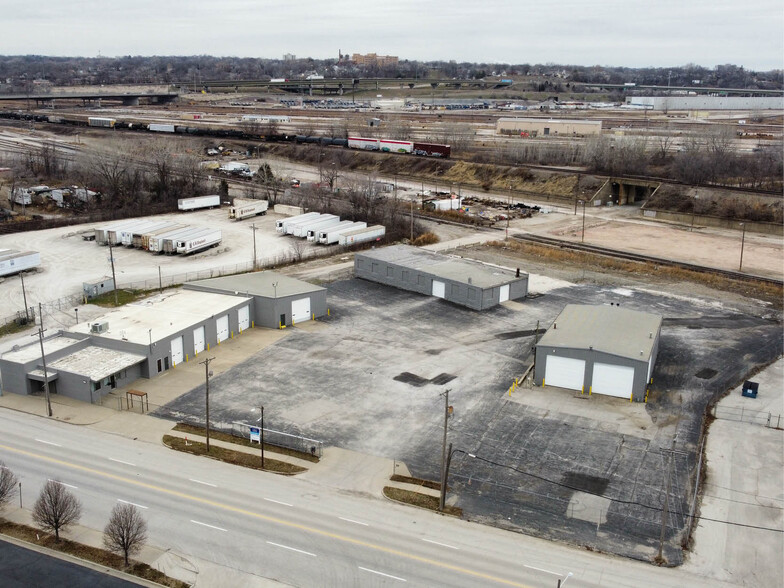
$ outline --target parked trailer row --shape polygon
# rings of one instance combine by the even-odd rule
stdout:
[[[338,225],[326,229],[321,229],[318,233],[318,243],[328,245],[338,243],[341,235],[358,229],[363,229],[367,227],[366,222],[360,222],[344,221]]]
[[[235,198],[229,212],[229,219],[240,220],[260,215],[265,215],[268,209],[269,202],[265,200],[246,200]]]
[[[205,195],[207,196],[192,197],[190,198],[178,199],[178,210],[185,211],[197,210],[211,208],[220,206],[220,195]]]
[[[306,238],[309,230],[312,228],[317,229],[323,227],[332,226],[340,222],[339,216],[330,214],[323,214],[318,217],[306,222],[293,225],[292,236],[300,238]]]
[[[321,214],[317,212],[311,212],[294,216],[276,221],[276,230],[278,233],[285,234],[287,233],[287,229],[289,224],[294,223],[316,217]]]
[[[138,220],[138,219],[95,229],[95,242],[104,245],[110,243],[114,245],[122,244],[145,249],[154,253],[177,254],[189,254],[204,250],[217,245],[222,241],[221,231],[211,228],[190,226],[164,221]]]
[[[0,276],[12,275],[26,270],[38,267],[40,264],[40,256],[39,252],[32,251],[22,252],[16,250],[6,249],[0,252]]]

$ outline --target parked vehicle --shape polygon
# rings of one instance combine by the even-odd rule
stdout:
[[[157,252],[169,255],[177,254],[177,244],[179,240],[185,240],[191,237],[202,234],[206,228],[202,227],[192,227],[184,231],[168,235],[162,238],[161,245],[161,249]]]
[[[322,214],[321,216],[315,219],[294,225],[293,236],[301,238],[306,238],[310,229],[317,230],[324,227],[334,226],[340,222],[340,217],[336,215],[326,214]]]
[[[16,250],[5,250],[0,253],[0,276],[4,276],[13,274],[33,268],[40,266],[40,253],[34,251],[20,252]]]
[[[338,243],[345,246],[349,246],[367,242],[380,240],[385,234],[385,227],[381,225],[372,226],[343,233],[339,237]]]
[[[206,229],[203,234],[183,239],[178,239],[177,244],[177,253],[185,255],[191,254],[200,251],[216,246],[222,241],[222,235],[220,230]]]
[[[265,215],[268,209],[269,203],[267,200],[244,200],[235,198],[232,206],[229,211],[229,219],[241,220],[247,218],[259,215]]]
[[[320,213],[316,212],[311,212],[294,216],[276,221],[276,231],[282,234],[286,234],[289,223],[290,224],[320,216]]]
[[[186,225],[180,225],[179,228],[174,228],[165,232],[150,236],[147,243],[147,250],[154,253],[164,253],[164,239],[174,239],[189,232],[194,231],[194,227]]]
[[[367,224],[364,222],[343,221],[338,225],[318,230],[318,243],[328,245],[338,243],[340,235],[356,230],[366,228]]]
[[[251,173],[250,166],[247,164],[239,162],[227,162],[219,167],[219,171],[229,174],[234,174]]]
[[[182,199],[178,199],[178,209],[181,211],[186,211],[218,207],[220,206],[220,195],[209,195],[207,196],[202,196]]]

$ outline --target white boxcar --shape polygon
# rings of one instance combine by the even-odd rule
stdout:
[[[153,123],[148,125],[149,131],[155,132],[159,132],[174,133],[175,131],[175,125],[171,124],[163,124]]]
[[[276,231],[279,233],[286,234],[288,225],[294,223],[320,216],[320,213],[316,212],[309,212],[276,221]]]
[[[381,225],[375,225],[361,229],[359,229],[341,234],[338,241],[340,245],[349,246],[372,241],[380,240],[385,234],[385,227]]]
[[[380,140],[373,138],[349,137],[348,140],[348,147],[350,148],[366,150],[380,150]]]
[[[413,153],[413,142],[384,139],[380,139],[380,150],[385,152],[408,153]]]
[[[207,229],[207,231],[201,235],[193,236],[189,238],[181,238],[177,240],[177,253],[185,255],[197,252],[218,245],[222,239],[221,230]]]
[[[88,117],[88,126],[95,127],[101,127],[112,128],[115,126],[116,120],[111,118],[95,117]]]
[[[178,210],[182,211],[186,211],[209,208],[220,206],[220,195],[208,195],[206,196],[202,196],[182,199],[178,199]]]
[[[366,228],[367,224],[364,222],[359,222],[343,221],[349,224],[342,226],[336,226],[320,230],[318,236],[318,243],[328,245],[338,243],[340,235],[353,231]]]

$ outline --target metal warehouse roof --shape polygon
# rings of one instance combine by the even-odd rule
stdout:
[[[147,358],[143,356],[94,346],[89,346],[53,362],[50,366],[52,370],[72,373],[86,377],[93,381],[98,381],[122,370],[142,362]]]
[[[476,261],[448,256],[427,250],[405,245],[396,245],[363,252],[356,256],[374,259],[393,264],[427,272],[435,276],[483,288],[489,288],[510,283],[520,279],[527,278],[527,273],[521,272],[520,278],[516,277],[515,272]]]
[[[569,304],[561,312],[539,342],[538,347],[585,349],[589,348],[616,356],[648,362],[662,323],[662,316],[609,305],[581,305]]]
[[[242,294],[267,298],[284,297],[315,292],[325,290],[325,288],[271,271],[264,271],[195,281],[185,285],[185,289],[208,289],[212,291],[221,291],[227,294]],[[277,284],[276,288],[272,284]]]
[[[131,342],[144,345],[163,340],[174,334],[213,317],[218,317],[249,298],[212,293],[186,290],[176,290],[148,298],[116,309],[99,318],[75,326],[69,331],[97,337]],[[90,332],[90,324],[104,321],[108,322],[108,331],[98,334]]]

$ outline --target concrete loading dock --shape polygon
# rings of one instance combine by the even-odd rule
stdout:
[[[560,387],[590,394],[601,394],[642,402],[647,400],[647,388],[651,380],[658,351],[662,319],[659,315],[608,305],[600,306],[569,304],[562,311],[536,346],[535,384]]]
[[[469,260],[454,258],[403,244],[359,253],[355,257],[355,275],[361,278],[436,297],[476,310],[488,309],[504,301],[525,298],[528,290],[528,275]]]

